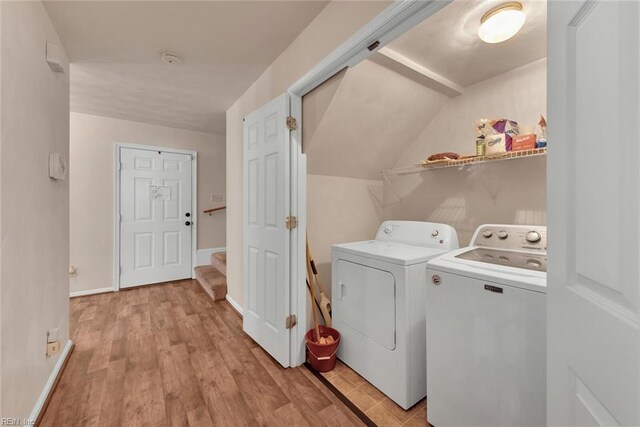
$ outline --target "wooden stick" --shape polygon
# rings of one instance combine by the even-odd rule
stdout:
[[[311,254],[310,252],[309,258],[310,256],[312,266],[312,270],[314,274],[316,283],[321,293],[324,293],[324,287],[321,282],[315,263]]]
[[[310,288],[311,286],[308,279],[307,281],[306,279],[306,284],[309,291],[310,293],[311,289]],[[319,311],[321,311],[320,305],[319,305],[318,301],[314,301],[316,302],[316,306]],[[109,292],[111,292],[110,290]]]
[[[310,294],[312,301],[312,307],[313,319],[316,337],[316,342],[320,344],[320,335],[318,323],[317,314],[315,309],[315,305],[316,301],[314,288],[312,284],[309,288],[310,290]],[[309,253],[309,249],[308,242],[307,240],[306,260],[307,268],[308,280],[311,284],[312,280],[313,275],[312,273],[310,260]]]
[[[324,291],[324,288],[320,280],[320,277],[311,253],[310,248],[308,234],[307,235],[307,248],[308,256],[309,260],[316,284],[320,293],[319,296],[319,309],[325,323],[328,327],[332,327],[331,307],[331,303]],[[313,281],[312,284],[313,287]]]
[[[320,278],[315,263],[313,259],[311,259],[311,267],[314,275],[315,281],[320,293],[319,297],[320,301],[319,303],[320,311],[325,322],[327,326],[331,327],[332,323],[331,312],[331,304],[329,300],[324,292],[323,288],[320,282]]]

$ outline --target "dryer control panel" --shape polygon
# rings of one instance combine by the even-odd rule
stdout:
[[[380,226],[376,234],[376,240],[385,241],[390,241],[425,247],[436,248],[440,248],[449,250],[458,248],[459,244],[457,234],[454,228],[449,225],[445,224],[415,221],[384,221]]]
[[[486,224],[477,228],[472,238],[470,246],[474,246],[499,249],[508,250],[531,251],[546,253],[547,249],[547,233],[546,226],[534,225],[512,225]]]

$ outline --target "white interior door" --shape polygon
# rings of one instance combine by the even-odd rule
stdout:
[[[193,223],[192,200],[192,155],[121,147],[120,152],[120,284],[120,288],[191,278],[192,274],[192,228]]]
[[[549,260],[548,283],[548,424],[554,426],[639,426],[640,420],[639,246],[640,241],[639,110],[639,2],[632,1],[550,1],[548,7],[548,72],[549,152],[548,162]]]
[[[290,248],[290,232],[284,223],[289,214],[290,196],[290,164],[289,147],[290,135],[286,123],[290,107],[288,94],[283,94],[246,117],[244,123],[244,263],[243,329],[284,367],[290,366],[290,331],[285,327],[290,308],[289,254]]]

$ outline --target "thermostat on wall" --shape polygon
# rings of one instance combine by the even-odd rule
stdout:
[[[67,167],[66,158],[62,154],[58,153],[50,153],[49,158],[49,174],[50,178],[57,180],[65,180]]]

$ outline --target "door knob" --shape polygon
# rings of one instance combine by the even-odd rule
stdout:
[[[191,222],[190,221],[186,221],[185,224],[186,226],[190,226],[191,224]]]
[[[185,215],[187,218],[191,216],[191,215],[188,211]]]

